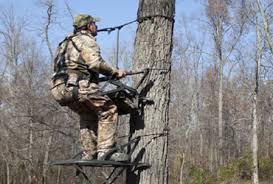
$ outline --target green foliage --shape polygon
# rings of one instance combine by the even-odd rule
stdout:
[[[195,182],[193,183],[200,184],[198,183],[203,183],[204,178],[205,174],[205,171],[201,168],[196,167],[192,167],[191,170],[190,175],[191,173],[191,175],[194,179]]]
[[[235,174],[236,176],[236,171],[235,171],[236,169],[232,166],[230,167],[221,167],[220,170],[220,180],[223,181],[227,181],[233,178],[234,178]]]
[[[252,171],[252,166],[253,162],[251,153],[249,154],[236,159],[235,159],[228,163],[228,165],[219,169],[219,180],[222,181],[229,181],[235,179],[247,180],[251,180],[253,169]],[[273,159],[272,159],[264,157],[258,159],[259,166],[258,171],[259,169],[259,176],[260,180],[264,180],[267,181],[271,179],[272,181],[273,171]]]
[[[237,166],[237,171],[238,175],[241,179],[245,179],[250,180],[252,175],[252,164],[253,166],[252,156],[253,155],[249,154],[234,160],[230,163],[236,164],[234,165]]]
[[[273,159],[267,158],[263,158],[259,159],[259,178],[263,180],[268,180],[273,179]]]
[[[192,166],[190,170],[190,177],[189,181],[185,182],[187,184],[215,184],[216,179],[217,181],[216,177],[213,176],[209,171],[199,167]]]
[[[216,177],[216,173],[212,173],[207,169],[203,167],[199,166],[186,162],[184,168],[184,179],[183,183],[188,184],[213,184],[236,183],[247,183],[251,182],[253,163],[252,154],[250,153],[233,160],[232,160],[224,166],[219,168]],[[273,159],[266,157],[262,157],[258,159],[259,165],[259,178],[262,183],[264,182],[269,183],[267,182],[273,181]],[[182,156],[178,155],[175,160],[175,168],[172,172],[172,180],[174,184],[179,184],[179,173],[182,161]]]
[[[171,166],[170,178],[171,176],[171,181],[172,181],[171,183],[175,184],[179,184],[179,179],[181,178],[179,178],[181,166],[183,161],[183,157],[182,154],[177,154],[175,158],[173,163],[174,163],[172,168]]]
[[[219,168],[219,180],[222,181],[228,181],[232,180],[236,178],[245,179],[251,179],[252,171],[252,159],[250,155],[245,155],[245,156],[235,159],[231,161],[225,166],[223,166]]]

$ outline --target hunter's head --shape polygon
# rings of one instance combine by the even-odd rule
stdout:
[[[92,15],[85,14],[81,14],[79,15],[74,17],[73,22],[74,32],[76,32],[82,30],[86,30],[90,32],[93,36],[96,36],[97,34],[97,29],[96,22],[100,21],[98,20],[100,19],[90,16]]]

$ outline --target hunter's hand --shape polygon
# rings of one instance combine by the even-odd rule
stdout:
[[[116,70],[113,75],[115,78],[120,79],[126,76],[126,71],[122,70]]]

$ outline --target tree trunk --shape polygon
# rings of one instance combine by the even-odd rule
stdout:
[[[200,148],[199,152],[200,156],[200,159],[203,160],[203,154],[204,150],[203,152],[204,148],[203,143],[204,145],[203,141],[204,143],[203,139],[203,135],[201,131],[200,133],[200,137],[199,135],[200,139]]]
[[[266,43],[267,43],[270,50],[273,55],[273,43],[271,39],[271,35],[268,23],[268,21],[265,14],[264,9],[262,7],[260,0],[256,0],[258,8],[260,12],[263,24],[264,31],[266,39]]]
[[[56,184],[60,184],[61,172],[61,166],[58,166],[57,179]]]
[[[220,77],[219,84],[219,91],[218,108],[218,126],[219,146],[218,151],[219,149],[219,164],[222,165],[223,165],[224,161],[223,159],[224,155],[223,147],[224,142],[223,135],[223,64],[222,60],[220,60],[219,73]]]
[[[258,143],[257,130],[258,125],[257,108],[257,99],[259,91],[259,79],[261,56],[262,52],[261,37],[261,33],[259,27],[258,20],[258,16],[256,16],[256,45],[257,49],[256,54],[256,63],[255,88],[253,98],[253,124],[252,131],[253,135],[252,139],[252,143],[253,163],[253,184],[259,184],[258,173]]]
[[[6,162],[6,178],[7,176],[6,184],[10,184],[10,166],[8,162]]]
[[[184,171],[183,173],[184,169],[185,161],[186,155],[185,157],[185,152],[183,152],[182,155],[182,161],[180,169],[179,183],[182,184],[183,184],[183,179],[184,181],[183,175],[184,177]]]
[[[161,134],[167,132],[169,117],[170,89],[170,76],[173,28],[174,22],[175,0],[140,0],[138,12],[138,18],[140,19],[135,40],[134,67],[135,69],[151,67],[152,68],[161,68],[168,71],[163,73],[157,70],[151,70],[146,78],[140,87],[142,94],[146,94],[146,97],[150,98],[154,101],[154,105],[146,105],[144,108],[144,114],[140,120],[131,117],[131,125],[130,132],[135,136],[142,136],[139,144],[137,150],[134,151],[132,158],[139,159],[143,162],[150,164],[152,166],[140,173],[127,173],[127,183],[156,184],[163,184],[168,183],[168,138],[167,134]],[[140,18],[147,17],[144,19]]]
[[[33,146],[34,142],[33,137],[33,121],[31,118],[30,122],[29,131],[29,151],[28,156],[30,161],[28,177],[29,183],[32,184],[33,176]]]
[[[43,180],[43,184],[46,183],[47,183],[46,174],[47,174],[48,166],[49,154],[50,148],[52,143],[53,133],[50,133],[47,144],[46,143],[45,157],[44,155],[43,167],[42,176]]]
[[[218,105],[218,130],[219,144],[218,148],[219,152],[218,157],[220,166],[221,165],[223,165],[223,158],[224,154],[223,149],[223,67],[224,63],[223,59],[222,50],[223,30],[223,23],[221,19],[222,18],[218,18],[217,23],[215,29],[215,39],[216,51],[218,58],[219,80]]]

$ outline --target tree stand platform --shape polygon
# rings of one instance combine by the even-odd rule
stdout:
[[[50,165],[61,166],[71,166],[75,167],[76,171],[76,175],[75,182],[77,184],[81,184],[80,175],[82,175],[89,184],[91,184],[91,182],[89,178],[85,173],[83,169],[83,167],[112,167],[113,169],[103,184],[112,184],[125,169],[129,169],[129,172],[140,171],[142,171],[151,167],[149,164],[142,163],[138,162],[119,162],[108,160],[80,160],[75,158],[80,155],[80,153],[76,155],[71,159],[65,160],[58,160],[50,162]],[[118,150],[120,151],[124,151],[125,147],[126,147],[133,144],[133,146],[130,150],[129,157],[130,158],[140,139],[140,137],[136,137],[127,143],[115,148],[114,148],[105,154],[110,154]],[[120,170],[116,172],[117,168],[121,168]]]

